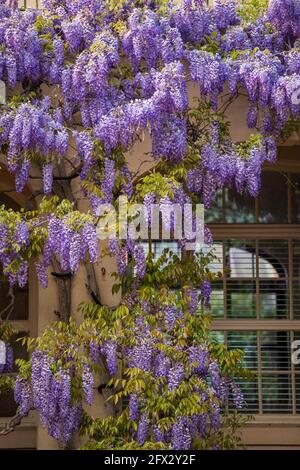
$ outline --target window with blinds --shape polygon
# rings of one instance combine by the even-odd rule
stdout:
[[[227,239],[214,242],[213,249],[219,260],[217,264],[211,267],[214,271],[216,269],[224,272],[223,281],[217,281],[213,287],[212,306],[212,313],[216,318],[245,319],[299,319],[299,277],[297,271],[297,261],[294,253],[298,250],[299,240],[245,240]]]
[[[300,392],[300,372],[291,364],[291,343],[298,333],[291,331],[272,331],[262,330],[260,331],[214,331],[213,336],[219,341],[226,344],[230,349],[238,348],[244,350],[244,366],[255,373],[255,379],[251,381],[238,381],[243,391],[246,403],[246,407],[244,411],[251,414],[300,414],[299,402]]]
[[[272,172],[263,172],[262,193],[255,199],[239,195],[233,190],[225,190],[218,193],[210,210],[206,211],[205,218],[213,233],[216,259],[210,269],[216,272],[223,271],[223,278],[213,284],[211,303],[211,312],[214,319],[212,335],[220,342],[226,343],[229,349],[238,348],[244,350],[244,366],[256,373],[254,381],[240,381],[247,405],[245,411],[250,414],[273,415],[296,415],[300,413],[300,366],[292,364],[292,342],[300,338],[300,174]],[[151,248],[158,258],[166,247],[180,256],[177,241],[154,241]],[[209,251],[209,247],[200,248]],[[147,251],[148,245],[143,243]]]
[[[211,227],[214,237],[214,250],[219,259],[211,269],[223,270],[223,279],[214,284],[211,305],[216,339],[225,343],[230,348],[241,348],[244,352],[244,365],[256,373],[254,381],[240,382],[247,405],[246,411],[251,414],[274,415],[296,415],[300,413],[300,366],[292,363],[292,342],[300,338],[300,226],[300,174],[271,171],[263,173],[262,190],[259,197],[255,199],[246,197],[228,189],[220,192],[215,200],[211,210],[206,212],[206,221]]]

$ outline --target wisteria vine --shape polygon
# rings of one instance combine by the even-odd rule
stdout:
[[[43,0],[40,9],[20,9],[16,2],[0,0],[0,79],[6,84],[7,100],[0,107],[0,145],[6,167],[14,177],[16,192],[25,194],[34,181],[39,183],[35,210],[15,211],[4,206],[0,207],[0,260],[2,271],[11,285],[27,285],[29,264],[33,258],[40,285],[47,288],[50,266],[60,266],[56,275],[75,276],[81,262],[88,265],[99,260],[99,242],[96,230],[100,220],[99,205],[116,205],[119,196],[126,196],[130,203],[141,203],[142,211],[151,228],[153,203],[159,205],[163,223],[174,229],[174,218],[167,217],[170,206],[198,202],[209,208],[218,189],[232,187],[255,198],[260,190],[262,168],[265,162],[275,163],[277,143],[283,136],[290,122],[299,119],[300,59],[300,4],[295,0],[272,0],[249,18],[237,0],[217,0],[212,7],[201,0],[172,1],[130,0],[115,3],[104,0]],[[19,363],[21,371],[15,386],[15,399],[23,415],[36,408],[50,435],[67,444],[82,423],[89,423],[82,406],[93,402],[94,374],[100,370],[113,380],[116,403],[121,396],[129,398],[128,410],[117,418],[116,430],[126,429],[127,436],[111,436],[107,442],[109,420],[94,424],[103,446],[144,445],[160,445],[175,449],[190,449],[199,440],[216,449],[221,439],[223,412],[231,400],[237,410],[243,406],[242,393],[233,378],[241,356],[232,356],[231,368],[226,369],[207,337],[198,340],[195,333],[210,305],[212,276],[198,252],[190,260],[164,254],[160,260],[155,260],[149,239],[149,255],[133,236],[130,224],[125,242],[116,236],[110,239],[107,253],[117,258],[116,290],[121,289],[125,299],[120,310],[100,310],[96,331],[90,331],[90,323],[85,324],[88,334],[83,338],[73,325],[58,324],[37,342],[30,363]],[[249,127],[249,138],[243,142],[232,141],[227,108],[242,95],[249,101],[244,123]],[[149,152],[150,168],[146,172],[129,159],[136,145],[148,139],[152,142]],[[157,409],[160,395],[169,412],[158,421],[140,382],[152,388]],[[6,364],[0,364],[0,372],[11,372],[13,360],[11,346],[7,344]],[[121,388],[117,377],[121,363],[126,379]],[[125,317],[126,334],[122,340],[117,334]],[[160,292],[160,303],[153,289],[164,286],[168,293]],[[58,329],[64,341],[58,347],[54,340]],[[205,243],[212,244],[211,232],[205,227]],[[180,336],[187,324],[191,335],[188,340]],[[85,212],[78,208],[82,199],[89,202]],[[181,288],[180,298],[175,298],[171,289]],[[178,240],[181,249],[187,247],[185,238]],[[177,399],[178,413],[169,405]],[[80,355],[79,344],[88,354]],[[109,324],[109,314],[117,324]],[[97,433],[91,434],[92,444]]]

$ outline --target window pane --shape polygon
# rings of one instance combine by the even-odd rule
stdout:
[[[13,392],[11,392],[4,395],[0,394],[0,417],[9,417],[14,416],[15,412],[16,412],[17,406],[14,401]],[[28,360],[28,353],[25,347],[23,347],[20,341],[17,341],[17,339],[25,336],[29,336],[27,332],[19,332],[12,337],[11,344],[13,348],[14,354],[14,360],[21,359]],[[18,368],[14,364],[14,372],[17,372]]]
[[[289,264],[288,247],[288,240],[259,240],[259,277],[266,278],[270,278],[287,277],[288,275]]]
[[[218,190],[215,196],[209,209],[205,210],[205,223],[209,224],[222,223],[223,221],[222,206],[223,208],[223,199],[222,190]]]
[[[296,410],[300,415],[300,375],[296,375]]]
[[[252,331],[247,332],[235,331],[229,331],[227,338],[228,349],[240,349],[244,351],[243,366],[253,371],[257,370],[258,359],[257,348],[257,333]],[[246,404],[245,409],[242,411],[249,413],[255,413],[259,411],[258,386],[257,378],[254,377],[253,380],[249,380],[237,379],[237,382],[240,386],[243,393]]]
[[[12,344],[13,349],[14,353],[14,359],[21,359],[28,360],[29,358],[28,352],[26,348],[26,347],[23,346],[21,341],[17,341],[18,338],[22,338],[30,335],[26,332],[19,332],[14,336]],[[17,366],[15,364],[14,368],[14,372],[17,372],[18,370]]]
[[[265,331],[261,333],[261,363],[262,371],[279,371],[290,370],[291,366],[291,350],[290,333],[285,331]]]
[[[221,281],[215,281],[217,282],[213,282],[212,286],[211,303],[211,313],[214,318],[223,318],[224,316],[224,299],[223,282]]]
[[[300,174],[291,174],[290,177],[291,183],[292,205],[292,223],[300,223]]]
[[[223,246],[222,242],[215,241],[213,245],[212,246],[208,246],[206,245],[202,247],[202,251],[205,255],[209,253],[213,254],[215,258],[213,262],[208,265],[209,270],[213,273],[223,272]],[[201,249],[197,250],[201,252]]]
[[[255,245],[255,241],[250,241],[230,240],[226,242],[225,246],[226,254],[226,266],[229,271],[229,277],[234,278],[251,278],[255,277],[256,273],[256,264]]]
[[[290,375],[278,375],[280,374],[271,376],[267,375],[263,375],[262,380],[263,409],[263,412],[267,414],[287,414],[292,412],[292,402],[291,383],[291,379]]]
[[[5,205],[7,209],[11,208],[12,209],[15,211],[19,211],[20,209],[20,205],[14,200],[4,193],[1,193],[0,198],[0,205]]]
[[[244,413],[252,414],[260,412],[259,411],[259,406],[258,385],[258,381],[257,379],[249,380],[243,380],[239,379],[235,381],[240,385],[244,397],[245,403],[245,408],[241,411]]]
[[[288,281],[283,280],[279,281],[267,280],[260,280],[259,285],[259,314],[260,318],[265,319],[285,319],[289,317]]]
[[[211,330],[210,335],[213,341],[218,342],[216,343],[224,344],[224,342],[225,336],[223,331],[212,331]]]
[[[254,281],[227,281],[227,314],[228,318],[256,318],[256,287]]]
[[[275,172],[263,172],[262,179],[262,185],[259,198],[259,222],[271,224],[274,223],[288,223],[288,196],[287,198],[288,191],[287,178],[283,174]]]
[[[252,331],[249,332],[231,331],[228,333],[227,340],[228,348],[229,350],[234,349],[239,349],[243,350],[244,354],[243,361],[243,366],[253,371],[257,370],[257,333]]]
[[[226,223],[255,223],[255,198],[246,195],[238,193],[234,188],[225,190],[225,215]]]
[[[164,250],[167,249],[175,255],[181,257],[181,250],[178,246],[178,245],[177,241],[156,241],[151,243],[151,247],[152,251],[154,254],[154,259],[157,260],[160,258]],[[146,255],[149,253],[149,244],[150,243],[142,241],[144,242],[139,242],[143,247],[144,251]]]
[[[300,348],[298,345],[297,347],[292,349],[291,352],[293,353],[297,353],[297,355],[296,359],[298,359],[299,361],[300,355]],[[300,341],[300,331],[295,331],[294,334],[294,341]],[[295,361],[294,363],[294,367],[296,371],[300,372],[300,362],[298,365]]]
[[[293,281],[293,318],[296,319],[300,319],[300,279]]]
[[[153,242],[153,246],[152,248],[155,254],[155,259],[158,259],[162,254],[165,249],[169,249],[171,251],[175,254],[179,256],[181,255],[181,250],[178,246],[178,245],[177,241],[160,241],[156,242]]]
[[[295,240],[292,242],[293,250],[293,276],[296,277],[300,278],[300,240]]]
[[[0,280],[0,309],[1,315],[0,320],[28,320],[28,287],[22,288],[15,286],[12,288],[10,288],[9,283],[4,280]],[[5,205],[6,209],[10,208],[16,211],[20,210],[20,206],[12,199],[8,196],[2,193],[0,196],[0,205]]]

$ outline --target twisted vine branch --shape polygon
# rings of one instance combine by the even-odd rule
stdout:
[[[28,416],[28,414],[24,416],[23,414],[22,416],[18,407],[16,414],[8,421],[3,428],[4,429],[0,429],[0,436],[5,436],[9,434],[15,430],[15,428],[21,424],[23,418],[27,416]]]

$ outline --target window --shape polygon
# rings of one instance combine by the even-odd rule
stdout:
[[[241,240],[228,239],[214,243],[213,249],[220,260],[216,269],[224,272],[223,281],[217,281],[214,286],[215,298],[218,299],[217,308],[222,304],[222,317],[234,319],[248,318],[265,319],[271,318],[278,319],[286,319],[291,318],[298,313],[290,309],[289,292],[293,291],[296,296],[298,291],[297,281],[289,271],[293,254],[293,247],[298,245],[298,241],[280,240]],[[212,313],[214,313],[214,300],[212,306]]]
[[[213,247],[204,247],[204,251],[214,250],[216,259],[209,269],[214,272],[223,272],[223,279],[214,282],[211,299],[211,311],[213,318],[213,336],[220,342],[227,344],[229,349],[239,348],[244,351],[244,366],[256,373],[253,381],[240,381],[245,396],[247,413],[264,416],[276,415],[297,417],[300,413],[300,366],[293,365],[291,359],[291,345],[294,340],[300,339],[300,224],[300,174],[293,174],[270,171],[263,173],[263,190],[257,199],[240,195],[233,190],[225,190],[218,193],[210,210],[205,212],[205,221],[213,231],[214,243]],[[167,247],[176,254],[180,254],[176,241],[154,241],[151,248],[158,258]],[[142,243],[147,252],[148,243]]]
[[[214,250],[219,259],[217,268],[223,267],[224,278],[214,283],[211,305],[214,322],[214,336],[232,348],[237,347],[245,351],[244,362],[246,367],[256,372],[257,377],[254,381],[241,382],[247,404],[247,412],[262,415],[298,415],[300,411],[300,367],[291,363],[291,342],[300,338],[300,224],[300,174],[271,171],[265,171],[262,178],[262,190],[259,197],[255,199],[237,194],[235,190],[226,190],[219,192],[211,209],[206,212],[206,222],[210,224],[214,238]]]
[[[217,193],[211,208],[206,212],[205,217],[207,224],[284,224],[299,223],[300,219],[300,174],[296,173],[269,171],[262,173],[262,185],[260,194],[258,198],[252,198],[239,194],[234,188],[221,190]]]

